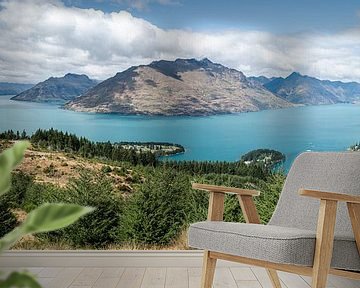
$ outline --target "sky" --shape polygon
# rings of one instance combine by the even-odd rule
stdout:
[[[360,82],[360,1],[308,0],[297,1],[271,0],[96,0],[0,0],[0,82],[36,83],[52,76],[62,76],[69,72],[74,73],[85,74],[92,78],[103,80],[134,65],[146,64],[159,59],[174,60],[178,58],[208,58],[213,61],[244,72],[248,76],[281,76],[285,77],[293,71],[323,79]]]

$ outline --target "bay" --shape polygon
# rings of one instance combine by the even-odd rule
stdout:
[[[344,104],[299,107],[276,110],[269,110],[258,112],[200,117],[124,116],[113,114],[103,114],[83,113],[64,110],[55,105],[13,101],[10,100],[10,96],[0,96],[0,130],[25,130],[30,133],[39,128],[54,128],[84,136],[95,141],[156,141],[177,143],[183,145],[186,149],[186,153],[170,157],[177,160],[219,160],[234,161],[239,160],[241,155],[251,150],[259,148],[269,148],[283,152],[287,158],[285,165],[286,170],[298,154],[304,151],[342,151],[360,140],[360,105]]]

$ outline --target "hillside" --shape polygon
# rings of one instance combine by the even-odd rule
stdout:
[[[35,85],[35,86],[27,90],[20,93],[12,98],[10,99],[20,101],[43,102],[58,102],[63,103],[67,101],[71,100],[85,92],[97,84],[97,81],[90,79],[88,76],[68,73],[63,77],[51,77],[48,79]]]
[[[34,86],[33,84],[12,83],[6,82],[0,82],[0,95],[15,95],[20,93]]]
[[[274,95],[260,85],[254,85],[248,81],[242,72],[214,63],[207,59],[200,60],[192,59],[178,59],[174,61],[155,61],[148,65],[133,66],[125,71],[117,73],[115,76],[104,81],[91,89],[83,95],[66,104],[64,108],[79,111],[106,113],[137,114],[150,115],[206,115],[255,111],[288,107],[293,105]]]
[[[338,81],[320,80],[316,78],[300,74],[296,72],[294,72],[285,78],[276,78],[269,82],[264,84],[264,87],[273,93],[286,100],[292,103],[310,105],[327,104],[344,103],[353,102],[360,99],[360,84],[355,82],[346,83]]]
[[[89,206],[97,208],[92,214],[65,229],[60,230],[55,233],[43,233],[21,239],[12,249],[127,249],[187,249],[187,228],[190,223],[205,220],[208,203],[207,194],[191,189],[191,182],[198,182],[219,185],[225,185],[241,188],[262,190],[261,195],[257,199],[261,220],[265,223],[269,220],[275,207],[284,178],[281,174],[271,171],[261,163],[253,164],[240,161],[233,162],[215,161],[159,161],[155,163],[138,163],[132,159],[118,158],[116,146],[105,143],[95,143],[84,138],[51,129],[47,131],[38,131],[30,138],[32,145],[27,151],[24,160],[14,171],[11,190],[2,201],[2,210],[9,213],[0,213],[0,223],[8,223],[9,231],[25,218],[28,213],[44,203],[55,202],[63,202]],[[234,222],[244,221],[240,212],[237,198],[229,195],[225,203],[225,220]],[[21,135],[7,131],[0,134],[0,152],[9,147],[22,136],[27,137],[25,132]],[[0,237],[6,233],[3,228],[0,232]],[[74,148],[79,146],[79,152]],[[81,143],[85,144],[80,150]]]

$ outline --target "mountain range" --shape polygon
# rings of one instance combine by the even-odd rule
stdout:
[[[14,83],[4,82],[0,82],[0,95],[13,95],[18,94],[34,86],[34,84],[30,84]]]
[[[68,74],[60,78],[52,77],[19,94],[11,99],[16,100],[43,102],[54,101],[63,103],[68,101],[63,108],[78,111],[105,113],[118,113],[126,115],[134,114],[151,115],[206,115],[245,112],[282,108],[300,105],[314,105],[356,102],[360,100],[360,84],[356,82],[345,83],[337,81],[322,80],[295,72],[285,78],[258,76],[246,77],[242,72],[213,62],[205,58],[201,60],[191,59],[177,59],[173,61],[162,60],[153,62],[148,65],[133,66],[100,83],[84,75]]]
[[[288,107],[293,106],[289,102],[278,97],[260,85],[253,85],[242,72],[212,62],[206,58],[201,60],[191,59],[177,59],[173,61],[155,61],[148,65],[133,66],[123,72],[118,73],[113,77],[106,80],[91,89],[81,96],[66,104],[65,108],[78,111],[110,113],[156,115],[206,115],[255,111]]]
[[[89,76],[69,73],[62,77],[51,77],[44,81],[37,84],[29,89],[18,94],[10,99],[15,100],[23,101],[42,102],[55,102],[64,103],[75,98],[75,97],[79,96],[97,84],[98,82],[87,77]]]
[[[270,81],[263,84],[264,87],[283,99],[295,104],[313,105],[326,104],[346,103],[360,100],[360,84],[356,82],[352,82],[346,83],[338,81],[321,80],[295,72],[294,72],[285,78],[274,78]]]
[[[278,77],[273,77],[269,78],[264,76],[257,76],[259,77],[254,76],[250,76],[246,78],[248,79],[248,81],[254,84],[257,84],[264,85],[268,83],[277,78]]]

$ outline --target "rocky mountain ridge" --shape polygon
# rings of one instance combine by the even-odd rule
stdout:
[[[51,77],[44,81],[37,84],[33,87],[27,90],[20,93],[12,98],[10,99],[20,101],[43,102],[55,102],[64,103],[77,97],[96,85],[98,82],[87,77],[89,76],[69,73],[62,77]]]
[[[263,86],[276,95],[283,99],[295,104],[312,105],[327,104],[348,103],[360,100],[360,84],[356,82],[348,82],[348,83],[337,81],[322,80],[295,72],[292,72],[287,78],[278,77],[269,82],[265,83]]]
[[[208,115],[244,112],[291,107],[291,103],[276,96],[262,86],[251,83],[242,72],[212,62],[205,58],[201,60],[191,59],[177,59],[173,61],[162,60],[153,62],[148,65],[133,66],[100,83],[81,96],[66,104],[65,108],[77,111],[104,113],[118,113],[127,115],[131,114],[152,115]]]

